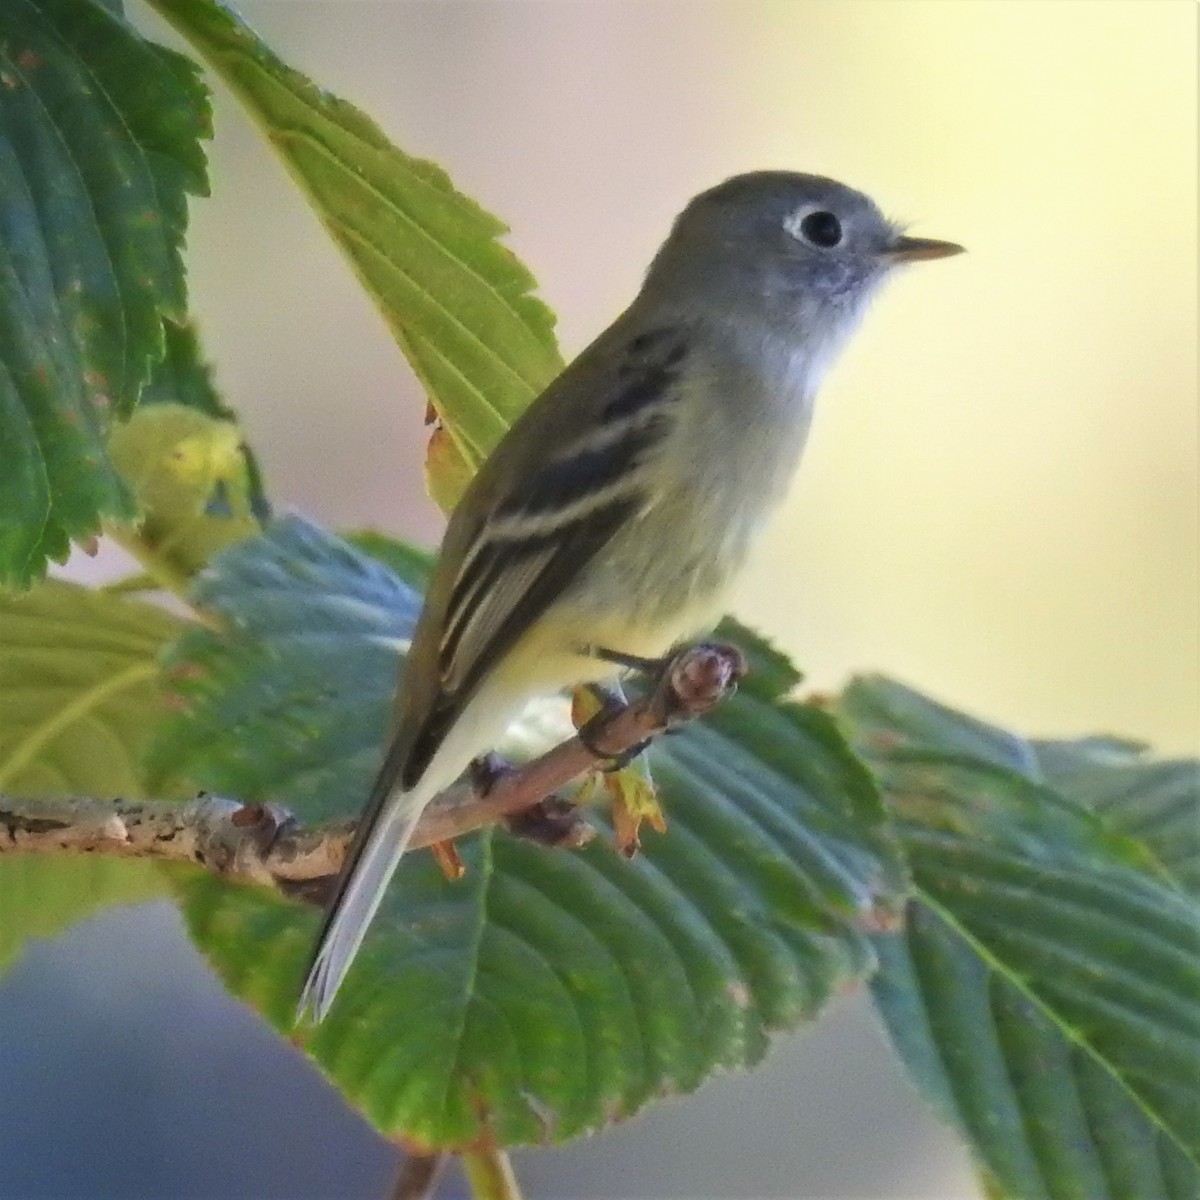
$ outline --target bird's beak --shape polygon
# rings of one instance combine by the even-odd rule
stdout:
[[[959,244],[932,239],[912,237],[902,235],[895,238],[884,250],[882,256],[888,262],[901,263],[942,258],[965,252],[965,248]]]

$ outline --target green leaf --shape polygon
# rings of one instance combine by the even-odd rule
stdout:
[[[25,595],[0,595],[0,790],[22,795],[147,795],[140,759],[162,709],[157,656],[186,626],[181,620],[153,606],[50,579]]]
[[[54,938],[75,923],[114,905],[139,903],[172,896],[171,886],[156,863],[144,860],[81,856],[18,855],[6,854],[0,857],[0,975],[15,962],[31,938]]]
[[[497,240],[507,227],[453,187],[439,166],[404,155],[366,116],[349,103],[317,88],[307,77],[283,63],[232,12],[212,0],[150,0],[154,7],[197,48],[259,123],[380,310],[391,331],[426,390],[461,459],[458,464],[439,461],[438,471],[461,486],[470,469],[475,469],[526,405],[561,369],[550,311],[530,294],[534,281],[520,261]],[[439,486],[443,504],[453,497]]]
[[[209,134],[208,98],[194,67],[181,57],[143,40],[112,10],[89,0],[9,0],[0,6],[0,427],[5,433],[0,482],[0,584],[26,585],[44,572],[47,558],[65,558],[71,539],[94,535],[103,516],[130,517],[134,500],[105,456],[110,419],[129,414],[163,349],[163,318],[183,319],[185,299],[181,249],[186,219],[185,193],[206,191],[204,161],[198,139]]]
[[[194,324],[190,320],[180,324],[169,323],[164,326],[165,355],[157,364],[142,393],[140,404],[144,407],[158,404],[181,405],[219,421],[238,424],[238,419],[233,409],[224,402],[214,383],[211,370],[202,353]],[[250,507],[257,520],[264,523],[270,516],[270,508],[258,463],[250,447],[243,442],[239,445],[249,492]]]
[[[347,533],[343,536],[350,544],[388,567],[402,582],[419,591],[424,591],[431,576],[436,559],[431,552],[372,530],[361,530]]]
[[[956,924],[928,904],[912,902],[905,933],[876,938],[882,966],[871,987],[892,1039],[918,1086],[943,1117],[963,1131],[996,1195],[1015,1200],[1195,1200],[1200,1180],[1195,1160],[1131,1098],[1128,1088],[1091,1050],[1065,1034],[1061,1018],[1032,999],[1027,988],[992,965]]]
[[[923,1092],[968,1138],[997,1194],[1031,1200],[1184,1200],[1200,1188],[1200,1114],[1195,1083],[1200,1077],[1200,912],[1143,844],[1042,782],[1042,761],[1030,744],[953,712],[885,679],[855,681],[840,701],[840,712],[880,779],[910,860],[915,888],[905,931],[876,938],[882,966],[872,988],[893,1041]]]
[[[1200,895],[1200,763],[1193,759],[1157,760],[1138,742],[1106,735],[1063,740],[1032,741],[948,708],[894,681],[868,676],[852,692],[854,723],[875,752],[905,749],[956,752],[1007,769],[1033,781],[1048,783],[1063,795],[1096,813],[1108,829],[1129,835],[1141,844],[1147,863],[1156,859],[1153,869],[1169,875],[1194,896]]]
[[[190,596],[194,604],[226,624],[222,633],[195,628],[182,637],[166,658],[165,681],[176,714],[161,726],[149,757],[152,786],[192,791],[202,779],[248,801],[280,796],[309,821],[344,816],[356,810],[378,761],[401,650],[419,611],[420,597],[381,564],[297,517],[275,521],[264,535],[224,553],[197,581]]]
[[[179,586],[205,565],[216,552],[258,531],[259,525],[253,510],[253,488],[240,428],[235,424],[181,404],[157,403],[140,406],[130,419],[114,428],[109,446],[112,460],[136,494],[142,517],[135,525],[110,524],[107,529],[154,573]]]
[[[46,581],[27,595],[0,595],[0,791],[22,796],[75,795],[143,797],[147,795],[139,760],[162,708],[157,676],[157,654],[182,630],[183,622],[155,608],[58,581]],[[29,936],[49,936],[109,904],[135,902],[170,893],[155,865],[136,861],[0,855],[0,969],[10,964]]]
[[[1200,899],[1200,764],[1191,759],[1160,760],[1149,756],[1141,745],[1110,738],[1086,738],[1068,741],[1043,741],[1032,743],[1042,774],[1058,791],[1097,813],[1105,825],[1141,840],[1173,878],[1195,898]]]
[[[219,420],[236,421],[235,413],[222,401],[212,377],[212,372],[202,353],[196,328],[190,319],[181,324],[169,324],[164,327],[164,354],[154,367],[140,397],[142,405],[161,404],[181,405]]]
[[[904,750],[926,750],[957,754],[1036,778],[1039,767],[1032,746],[1023,738],[947,707],[895,681],[879,676],[864,676],[854,681],[838,705],[855,729],[855,739],[869,756]]]
[[[706,720],[654,746],[653,771],[662,788],[670,830],[630,863],[601,843],[577,853],[548,850],[492,830],[462,841],[467,878],[449,884],[424,852],[406,857],[332,1013],[305,1043],[310,1055],[383,1132],[422,1146],[464,1146],[488,1131],[503,1144],[564,1139],[630,1114],[659,1093],[691,1090],[715,1070],[758,1061],[772,1031],[794,1027],[872,969],[867,928],[886,920],[905,878],[872,783],[824,713],[780,696],[796,675],[746,630],[730,626],[756,667],[737,697]],[[156,750],[156,762],[240,796],[281,801],[309,820],[348,814],[360,804],[379,759],[398,660],[418,610],[418,596],[378,563],[294,517],[222,555],[199,579],[195,602],[218,619],[215,629],[189,631],[167,665],[181,707]],[[232,989],[288,1031],[317,916],[272,896],[193,877],[180,891],[192,933]]]

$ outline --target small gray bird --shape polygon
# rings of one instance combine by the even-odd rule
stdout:
[[[328,1012],[423,809],[476,756],[492,747],[531,696],[616,676],[611,656],[658,657],[679,640],[712,626],[757,529],[785,492],[805,442],[816,388],[880,282],[900,263],[956,255],[958,244],[906,236],[864,195],[825,177],[766,170],[732,178],[693,199],[678,217],[633,303],[529,406],[481,468],[451,518],[400,683],[391,738],[314,951],[299,1007],[319,1021]]]

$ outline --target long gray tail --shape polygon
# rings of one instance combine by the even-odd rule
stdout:
[[[421,781],[413,791],[392,793],[379,805],[378,816],[365,831],[365,838],[353,847],[340,884],[340,890],[327,914],[324,926],[316,944],[308,975],[300,997],[298,1016],[310,1015],[317,1022],[324,1019],[357,952],[429,797]]]

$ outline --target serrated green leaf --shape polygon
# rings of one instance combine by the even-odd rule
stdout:
[[[1200,899],[1200,762],[1187,759],[1156,759],[1138,744],[1116,739],[1095,737],[1066,741],[1040,741],[1032,744],[1041,773],[1058,791],[1095,812],[1107,826],[1130,835],[1148,846],[1171,876],[1195,898]]]
[[[1031,781],[1044,782],[1075,803],[1096,813],[1106,828],[1131,837],[1144,849],[1147,865],[1171,877],[1194,896],[1200,896],[1200,762],[1194,759],[1157,759],[1139,742],[1108,735],[1058,740],[1031,740],[942,705],[895,681],[876,676],[862,677],[845,699],[853,706],[852,718],[866,751],[880,754],[903,749],[961,754],[1014,772]]]
[[[161,404],[181,405],[219,420],[236,421],[236,415],[222,400],[216,388],[210,367],[203,357],[194,323],[188,320],[181,324],[169,324],[164,327],[164,355],[155,365],[140,397],[142,405]]]
[[[1031,745],[1019,736],[943,705],[896,681],[884,677],[867,675],[857,678],[835,706],[853,723],[856,740],[868,754],[882,755],[906,749],[958,754],[1037,778],[1037,760]]]
[[[1128,1090],[1092,1053],[1064,1035],[1063,1027],[1003,972],[993,969],[955,925],[926,904],[913,901],[903,934],[881,935],[875,940],[882,968],[871,984],[890,1036],[921,1090],[943,1117],[964,1132],[996,1194],[1010,1200],[1196,1200],[1200,1179],[1194,1160],[1131,1099]]]
[[[199,138],[209,133],[207,94],[188,60],[141,39],[117,14],[90,0],[6,0],[0,7],[0,430],[0,584],[24,586],[44,572],[47,558],[65,558],[70,540],[95,534],[102,516],[131,517],[134,502],[105,455],[110,418],[129,413],[163,349],[163,318],[182,319],[185,304],[181,248],[186,219],[185,193],[207,190]]]
[[[248,801],[286,795],[288,805],[309,820],[325,820],[354,812],[379,758],[399,661],[420,606],[420,595],[400,582],[384,565],[294,516],[274,522],[265,535],[224,553],[199,577],[190,595],[194,605],[226,622],[224,634],[191,629],[166,656],[165,685],[176,713],[161,726],[149,757],[152,785],[190,791],[201,778]]]
[[[162,710],[157,657],[185,628],[185,622],[153,606],[50,579],[25,595],[0,595],[0,789],[20,795],[118,795],[137,798],[147,795],[140,759]]]
[[[1185,1200],[1200,1189],[1200,1107],[1195,1084],[1200,1077],[1200,914],[1142,843],[1042,783],[1042,763],[1030,744],[949,710],[885,679],[858,680],[844,695],[838,709],[877,772],[913,867],[914,894],[906,932],[877,938],[882,968],[872,987],[896,1047],[925,1094],[967,1136],[1000,1195],[1032,1200]]]
[[[630,863],[601,843],[574,854],[525,844],[494,830],[462,841],[466,880],[449,884],[423,852],[406,857],[331,1015],[309,1036],[305,1049],[380,1129],[418,1146],[463,1146],[488,1131],[503,1144],[563,1139],[629,1114],[659,1093],[693,1089],[714,1070],[758,1061],[773,1030],[793,1027],[871,969],[866,926],[893,905],[905,878],[871,781],[823,712],[784,700],[779,691],[795,674],[746,630],[732,628],[756,668],[737,697],[710,718],[654,746],[654,774],[662,789],[670,829]],[[310,820],[354,811],[379,760],[398,658],[416,616],[418,596],[376,562],[294,517],[222,555],[200,578],[195,602],[218,619],[218,629],[188,633],[166,667],[181,708],[156,750],[156,762],[241,796],[282,801]],[[180,893],[193,934],[231,988],[287,1031],[317,916],[273,897],[193,877]]]
[[[46,581],[27,595],[0,595],[0,791],[22,796],[79,795],[139,797],[147,795],[139,761],[162,706],[156,672],[158,653],[179,634],[184,622],[154,608],[58,581]],[[91,858],[3,855],[0,866],[0,970],[13,960],[28,937],[51,935],[108,904],[137,902],[170,892],[153,863]]]
[[[368,117],[349,103],[317,88],[307,77],[283,63],[232,12],[212,0],[150,0],[153,5],[198,49],[260,124],[376,304],[431,399],[462,461],[439,466],[438,499],[448,507],[457,491],[527,404],[561,369],[550,311],[531,295],[533,279],[517,258],[497,240],[507,227],[458,191],[438,166],[403,154]],[[456,480],[453,493],[439,483]]]

